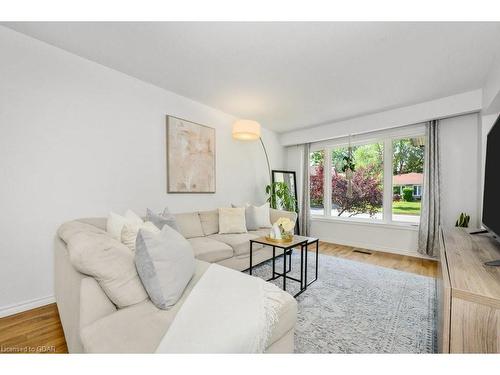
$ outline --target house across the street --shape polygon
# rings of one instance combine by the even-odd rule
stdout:
[[[393,176],[393,190],[395,194],[403,195],[403,188],[413,188],[413,198],[419,200],[417,199],[421,199],[423,180],[423,173],[416,173],[414,172],[410,173],[396,175]]]

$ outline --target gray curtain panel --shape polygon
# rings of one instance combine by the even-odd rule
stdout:
[[[433,257],[437,257],[439,250],[439,245],[438,234],[441,221],[440,210],[440,167],[439,144],[439,120],[433,120],[426,124],[426,137],[424,167],[424,183],[422,199],[421,212],[418,241],[418,251],[423,254]]]
[[[303,155],[302,188],[301,203],[299,215],[299,223],[300,231],[302,236],[310,236],[310,224],[311,220],[310,209],[310,197],[309,174],[309,168],[310,144],[303,144]]]

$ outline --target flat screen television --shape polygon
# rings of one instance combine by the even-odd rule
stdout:
[[[484,179],[483,209],[482,220],[484,226],[493,234],[498,238],[500,235],[500,115],[487,135],[486,155]]]
[[[482,218],[482,222],[484,227],[500,241],[500,115],[487,135],[486,155],[484,179],[483,207]]]

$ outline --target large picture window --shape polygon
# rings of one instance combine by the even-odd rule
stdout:
[[[344,139],[310,152],[310,192],[311,212],[313,216],[381,222],[398,222],[418,225],[420,218],[420,209],[423,190],[424,144],[424,137],[420,134],[405,136],[400,131],[395,135],[388,134],[375,140],[357,141],[352,143],[350,151]],[[353,169],[347,168],[345,163],[352,162]]]

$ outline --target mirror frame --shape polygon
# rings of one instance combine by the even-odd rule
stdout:
[[[297,190],[297,186],[296,173],[295,171],[281,170],[272,170],[272,182],[274,185],[276,178],[275,180],[275,175],[279,173],[284,174],[289,174],[293,175],[293,179],[294,191],[293,191],[295,198],[295,211],[298,215],[299,213],[298,201]],[[297,215],[296,227],[295,225],[296,230],[295,230],[297,234],[300,233],[299,222],[298,216]]]

